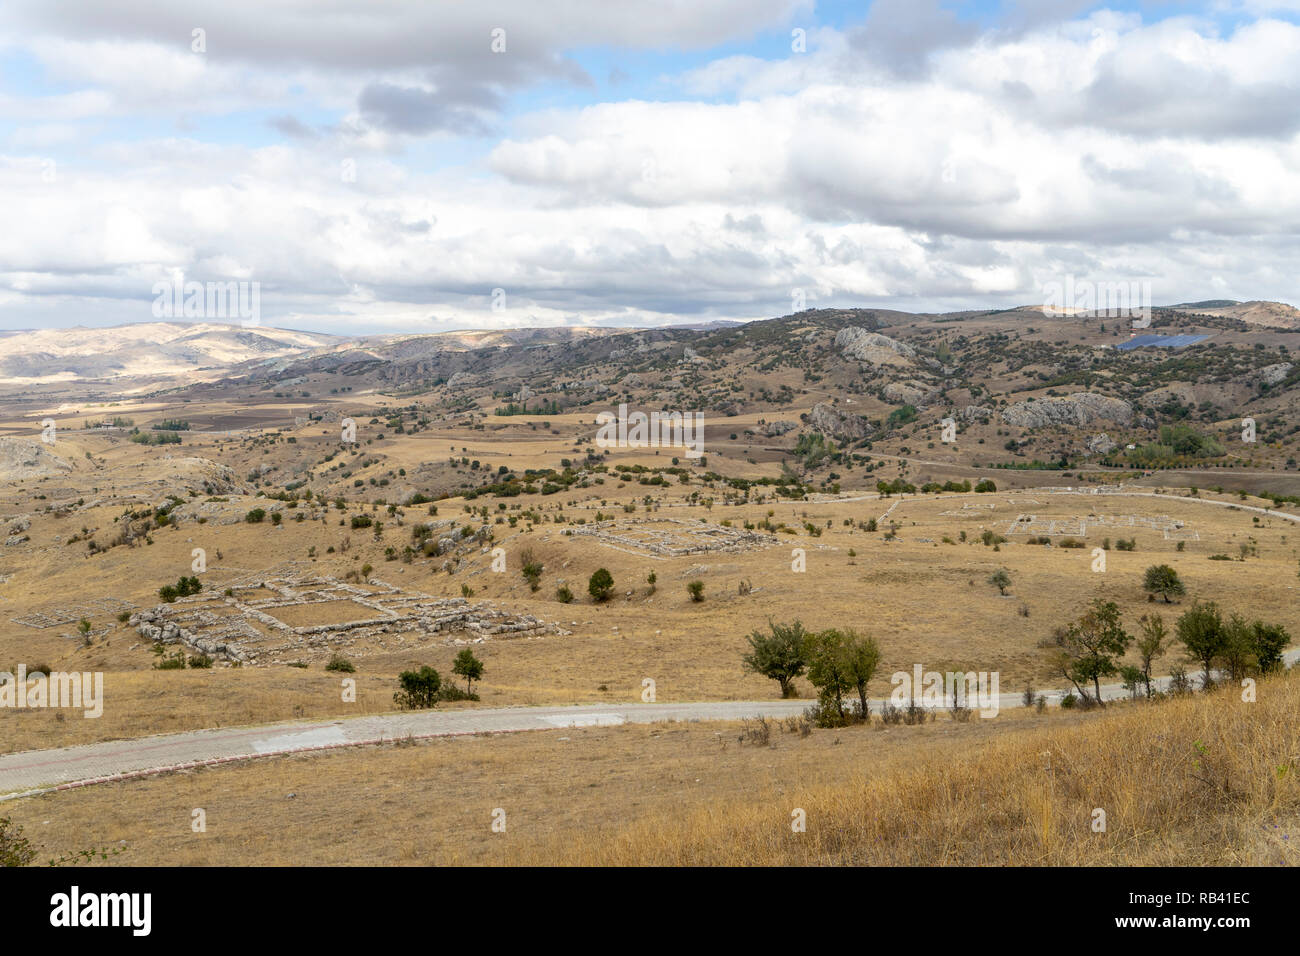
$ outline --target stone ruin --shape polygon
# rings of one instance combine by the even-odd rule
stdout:
[[[441,598],[401,588],[373,578],[361,585],[326,576],[304,574],[283,577],[255,576],[133,614],[128,621],[144,638],[164,645],[176,644],[219,659],[251,664],[284,663],[341,649],[384,650],[405,646],[400,642],[409,636],[421,641],[435,635],[445,635],[445,643],[478,643],[490,637],[516,637],[571,633],[533,616],[510,613],[487,602],[472,603],[463,597]],[[291,623],[296,618],[311,618],[313,609],[322,617],[340,617],[344,619]]]
[[[1025,534],[1045,536],[1056,535],[1084,536],[1090,526],[1100,529],[1133,530],[1140,528],[1161,531],[1167,540],[1200,540],[1196,532],[1186,530],[1183,522],[1165,515],[1145,516],[1131,514],[1125,515],[1103,515],[1093,514],[1076,518],[1042,517],[1032,514],[1021,514],[1007,526],[1005,534]]]
[[[629,553],[672,557],[711,553],[739,553],[763,549],[778,543],[775,535],[675,518],[657,518],[641,522],[609,520],[570,528],[572,536],[592,538],[602,545]]]

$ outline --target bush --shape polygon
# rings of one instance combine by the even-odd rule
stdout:
[[[699,602],[703,601],[704,582],[700,580],[693,580],[687,584],[687,589],[693,602]]]
[[[213,664],[213,658],[206,654],[201,654],[189,658],[188,666],[193,669],[210,669]]]
[[[400,690],[394,694],[394,701],[400,709],[425,709],[435,707],[441,686],[441,677],[435,669],[425,665],[417,671],[404,671],[399,676]]]
[[[36,848],[22,835],[24,829],[20,826],[14,826],[9,818],[0,818],[0,867],[20,867],[28,865],[36,856]]]
[[[468,700],[473,701],[477,701],[480,699],[478,694],[474,693],[470,693],[458,687],[458,685],[451,683],[443,684],[437,694],[437,700],[444,702],[451,702]]]
[[[606,568],[599,568],[590,576],[588,591],[595,602],[602,602],[608,600],[613,591],[614,583],[612,576]]]
[[[738,740],[743,743],[748,742],[757,746],[766,746],[770,745],[771,729],[771,724],[766,717],[761,716],[754,718],[742,718],[742,730]]]
[[[571,590],[566,585],[562,585],[557,588],[555,593],[556,599],[562,603],[566,604],[570,603],[574,600],[574,596]]]
[[[264,509],[260,508],[256,508],[247,512],[244,520],[248,523],[259,523],[264,520],[266,513]]]
[[[186,661],[183,653],[177,652],[175,655],[165,656],[154,665],[155,669],[162,670],[183,670],[186,666]]]
[[[331,657],[325,666],[325,671],[347,673],[354,673],[356,669],[352,662],[341,654],[336,652]]]

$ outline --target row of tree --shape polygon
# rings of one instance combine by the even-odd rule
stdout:
[[[1267,674],[1279,670],[1291,638],[1285,627],[1232,613],[1226,617],[1215,602],[1196,603],[1177,619],[1172,634],[1159,613],[1141,616],[1137,635],[1125,629],[1117,603],[1096,599],[1077,620],[1054,632],[1053,670],[1069,681],[1086,705],[1101,703],[1101,679],[1119,676],[1135,695],[1140,687],[1152,697],[1152,664],[1171,650],[1175,640],[1183,645],[1189,659],[1203,666],[1203,687],[1211,687],[1216,667],[1236,681],[1251,674]],[[754,631],[747,638],[750,650],[742,657],[745,670],[777,681],[783,698],[797,697],[794,681],[804,674],[818,691],[817,715],[833,726],[867,716],[867,687],[880,662],[880,649],[875,639],[848,629],[806,630],[799,620],[788,623],[768,622],[768,632]],[[845,697],[857,691],[857,710],[845,708]],[[1121,662],[1132,649],[1140,659],[1137,665]]]
[[[868,715],[867,688],[880,662],[880,649],[875,639],[852,630],[828,629],[816,632],[807,631],[799,620],[787,624],[769,623],[769,632],[754,631],[747,639],[751,650],[743,659],[745,669],[777,681],[784,699],[796,696],[793,681],[806,673],[809,680],[818,690],[818,703],[815,711],[819,724],[841,726],[853,720],[865,719]],[[856,692],[857,708],[846,707],[845,697]]]
[[[1138,636],[1125,630],[1117,604],[1097,598],[1079,619],[1054,633],[1053,669],[1071,683],[1085,703],[1101,703],[1100,680],[1118,675],[1133,692],[1141,685],[1149,697],[1153,693],[1151,672],[1154,661],[1169,651],[1175,639],[1183,645],[1189,659],[1199,663],[1203,671],[1203,686],[1211,687],[1214,668],[1223,669],[1234,681],[1253,673],[1268,674],[1281,668],[1283,653],[1292,638],[1283,626],[1249,619],[1235,613],[1225,617],[1215,602],[1196,603],[1178,618],[1172,635],[1159,614],[1144,615],[1140,620]],[[1139,654],[1140,666],[1120,663],[1131,647]],[[1091,683],[1092,695],[1085,688]]]

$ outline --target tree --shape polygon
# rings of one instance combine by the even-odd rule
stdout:
[[[829,629],[811,636],[808,642],[809,648],[808,679],[819,690],[818,711],[822,726],[843,726],[847,721],[844,711],[843,695],[854,687],[854,683],[849,672],[846,635],[835,629]]]
[[[467,694],[472,696],[472,681],[481,679],[484,669],[484,663],[476,658],[471,649],[467,647],[461,650],[456,657],[453,664],[453,673],[467,679]]]
[[[700,580],[693,580],[687,584],[688,591],[693,602],[701,602],[703,598],[704,582]]]
[[[1136,666],[1125,664],[1118,669],[1125,689],[1129,690],[1133,700],[1137,699],[1138,690],[1143,684],[1145,680],[1145,676],[1142,670]]]
[[[1103,705],[1100,694],[1100,678],[1118,673],[1118,660],[1126,651],[1133,638],[1122,627],[1118,606],[1113,602],[1107,602],[1097,599],[1079,619],[1068,626],[1062,636],[1062,650],[1057,659],[1057,665],[1063,675],[1073,683],[1083,697],[1087,697],[1080,683],[1093,682],[1096,704]]]
[[[1252,627],[1246,619],[1235,613],[1224,623],[1224,642],[1218,658],[1232,681],[1238,681],[1252,671],[1258,664],[1255,652]]]
[[[1210,602],[1195,604],[1178,619],[1176,626],[1178,637],[1191,657],[1203,665],[1203,687],[1211,686],[1211,667],[1213,660],[1225,649],[1226,631],[1217,604]]]
[[[850,629],[845,632],[845,651],[847,670],[850,681],[857,691],[863,720],[869,717],[867,698],[867,685],[874,675],[879,663],[881,654],[879,646],[874,638],[868,635],[860,635]]]
[[[1164,654],[1168,648],[1168,632],[1160,614],[1143,615],[1139,622],[1143,635],[1138,639],[1136,646],[1142,661],[1141,670],[1148,698],[1152,696],[1151,683],[1151,670],[1153,661]]]
[[[1170,603],[1170,596],[1182,596],[1185,592],[1185,587],[1174,568],[1168,565],[1154,565],[1147,568],[1144,577],[1144,589],[1154,595],[1161,595],[1166,603]]]
[[[435,706],[441,685],[440,673],[425,664],[417,671],[405,671],[398,675],[401,689],[394,695],[395,704],[404,709],[413,709],[430,708]]]
[[[795,697],[793,680],[805,672],[808,661],[808,634],[799,620],[786,624],[776,624],[769,620],[770,635],[757,630],[746,637],[752,651],[743,657],[743,664],[746,670],[779,682],[782,698]]]
[[[608,570],[602,567],[596,570],[590,577],[588,589],[589,593],[596,602],[602,602],[608,599],[612,592],[614,585],[613,577]]]
[[[1279,669],[1282,661],[1283,649],[1290,644],[1291,638],[1285,628],[1280,625],[1267,625],[1257,619],[1252,626],[1252,636],[1254,649],[1261,672],[1267,674]]]
[[[999,569],[990,576],[989,582],[999,589],[1000,594],[1005,595],[1007,589],[1011,584],[1011,579],[1009,573],[1004,569]]]

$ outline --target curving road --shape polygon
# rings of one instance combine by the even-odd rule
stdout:
[[[292,722],[250,727],[212,729],[4,755],[0,756],[0,802],[49,792],[271,756],[388,743],[400,740],[675,721],[733,721],[760,716],[779,719],[800,715],[811,703],[810,699],[789,700],[641,703],[404,712],[322,721]],[[999,694],[998,709],[1023,707],[1022,692]],[[1102,699],[1115,700],[1130,695],[1120,683],[1102,685]],[[1062,689],[1040,691],[1053,706],[1066,694]],[[1283,655],[1289,665],[1300,659],[1300,648]],[[1168,676],[1152,681],[1160,690],[1168,689]],[[872,710],[878,713],[885,700],[871,699]]]

